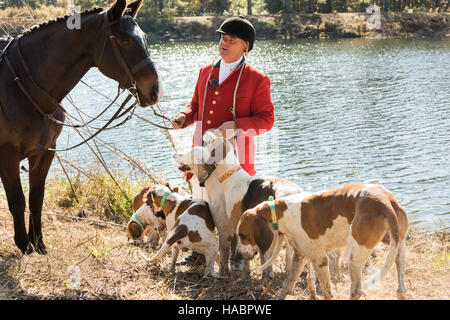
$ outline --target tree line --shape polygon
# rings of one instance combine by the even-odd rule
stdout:
[[[141,9],[141,14],[166,17],[181,16],[222,15],[255,15],[281,13],[312,13],[316,12],[320,13],[343,12],[365,12],[370,5],[374,4],[380,7],[383,12],[392,11],[399,12],[411,10],[411,9],[423,11],[444,12],[449,10],[449,4],[450,0],[145,0]],[[10,7],[22,7],[27,6],[35,9],[44,6],[57,6],[62,7],[75,6],[81,10],[85,10],[94,7],[109,7],[114,0],[0,0],[0,9],[4,9]]]

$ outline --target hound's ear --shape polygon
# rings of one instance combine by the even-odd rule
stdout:
[[[144,195],[145,203],[150,206],[152,206],[154,202],[153,193],[151,189],[146,193],[145,197]]]
[[[108,10],[107,12],[109,20],[112,21],[119,19],[124,13],[125,12],[126,4],[126,0],[116,0],[113,4]]]
[[[134,2],[129,4],[127,7],[128,10],[126,11],[134,18],[136,18],[137,14],[141,7],[143,2],[143,0],[138,0]]]
[[[254,235],[255,241],[257,245],[263,254],[269,249],[273,240],[274,236],[272,231],[265,220],[261,218],[257,218],[255,221],[253,226],[254,230]]]
[[[219,138],[211,141],[214,143],[212,143],[207,147],[209,148],[211,157],[209,158],[212,159],[216,162],[220,162],[224,160],[226,158],[228,150],[228,144],[224,138]]]
[[[179,187],[178,186],[174,186],[173,188],[173,192],[178,193],[179,191]]]

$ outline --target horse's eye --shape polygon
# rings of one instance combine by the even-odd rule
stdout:
[[[124,39],[118,39],[119,44],[124,47],[129,47],[131,43],[131,40],[126,38],[122,38]]]

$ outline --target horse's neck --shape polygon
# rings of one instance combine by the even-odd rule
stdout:
[[[60,102],[75,86],[93,65],[93,56],[98,40],[98,28],[101,22],[97,15],[90,15],[82,18],[81,25],[81,29],[69,30],[66,25],[66,21],[61,21],[50,26],[47,26],[48,30],[35,30],[36,34],[25,35],[20,41],[20,49],[32,77],[34,81],[57,101]]]

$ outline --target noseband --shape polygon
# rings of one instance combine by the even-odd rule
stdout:
[[[149,64],[154,64],[149,55],[145,58],[132,67],[130,68],[126,62],[122,55],[119,47],[117,43],[117,39],[112,32],[112,26],[117,23],[121,21],[120,18],[114,21],[110,22],[108,18],[107,12],[104,12],[104,22],[106,25],[107,33],[100,52],[99,68],[103,62],[104,52],[109,38],[113,51],[114,55],[116,59],[121,67],[125,72],[127,76],[130,81],[131,85],[128,89],[133,95],[136,99],[139,104],[141,104],[139,98],[138,90],[136,84],[135,74]],[[131,15],[129,19],[133,19]]]

